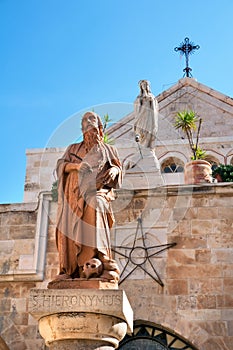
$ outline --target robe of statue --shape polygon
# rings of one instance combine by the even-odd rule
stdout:
[[[83,266],[85,262],[92,258],[96,257],[103,261],[103,259],[111,259],[110,236],[110,230],[114,222],[114,217],[112,212],[111,203],[114,198],[113,188],[116,188],[121,185],[122,177],[122,170],[116,149],[112,146],[102,143],[93,147],[91,151],[87,152],[83,142],[70,145],[61,159],[57,162],[58,188],[58,203],[57,220],[56,239],[60,262],[60,274],[72,275],[79,278],[77,270]],[[82,175],[77,171],[65,172],[65,167],[67,163],[81,163],[82,160],[88,163],[92,168],[94,172]],[[104,186],[104,174],[110,167],[117,167],[118,173],[114,181]]]
[[[140,139],[140,144],[147,148],[153,149],[155,146],[155,142],[158,129],[158,103],[154,95],[150,92],[145,92],[144,94],[140,94],[136,99],[134,103],[134,116],[135,120],[134,125],[134,131],[135,135],[139,135]]]

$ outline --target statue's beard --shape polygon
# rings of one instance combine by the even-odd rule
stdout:
[[[83,138],[84,136],[84,142],[86,150],[89,151],[96,145],[100,144],[102,141],[100,135],[99,129],[97,128],[91,128],[91,129],[84,133]]]

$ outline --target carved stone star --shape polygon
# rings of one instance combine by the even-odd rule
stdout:
[[[132,247],[120,246],[116,246],[112,248],[113,251],[126,259],[126,263],[121,273],[120,278],[119,285],[137,269],[140,268],[154,280],[158,283],[163,287],[164,285],[158,273],[152,263],[151,258],[172,247],[176,245],[176,243],[171,243],[159,245],[155,245],[147,247],[146,242],[145,236],[143,233],[142,223],[142,219],[138,217],[138,222],[133,244]],[[149,272],[146,268],[146,262],[148,262],[152,269],[152,272]],[[127,267],[131,268],[129,272],[125,274]],[[141,236],[138,240],[139,231],[140,227]],[[138,245],[137,241],[142,241],[142,245]],[[126,251],[123,253],[121,250]]]

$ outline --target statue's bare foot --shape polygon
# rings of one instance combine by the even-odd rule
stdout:
[[[104,270],[100,277],[102,281],[107,282],[112,282],[117,283],[119,280],[119,273],[115,271],[112,271]]]
[[[47,287],[49,288],[47,289],[51,289],[58,288],[59,285],[64,281],[72,280],[71,276],[67,274],[60,274],[56,276],[52,281],[48,283]]]
[[[58,274],[52,282],[63,281],[63,280],[72,279],[70,275],[66,274],[59,274],[59,276]]]
[[[119,280],[120,271],[116,262],[115,261],[110,259],[111,260],[105,261],[104,260],[103,267],[103,271],[100,277],[102,280],[107,281],[114,282],[118,282]]]
[[[117,273],[118,273],[119,276],[120,272],[120,271],[118,266],[115,260],[111,260],[110,258],[110,260],[103,262],[104,271],[105,270],[109,271],[113,271]]]

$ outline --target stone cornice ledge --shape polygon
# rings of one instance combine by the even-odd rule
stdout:
[[[211,184],[207,183],[195,185],[184,185],[186,184],[178,185],[173,185],[159,186],[155,188],[147,189],[119,189],[115,191],[117,197],[133,197],[131,196],[141,197],[146,196],[146,197],[150,196],[152,197],[168,195],[170,196],[175,195],[200,194],[200,193],[205,194],[223,194],[227,196],[233,196],[233,182],[226,182],[222,183],[213,183]]]

